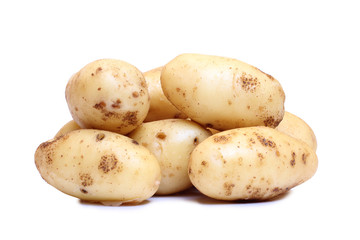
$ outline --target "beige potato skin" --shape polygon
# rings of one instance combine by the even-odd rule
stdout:
[[[249,127],[230,130],[213,135],[198,145],[191,154],[189,165],[189,177],[194,186],[201,192],[209,197],[221,200],[267,200],[279,195],[304,182],[312,177],[317,170],[318,162],[315,152],[305,143],[280,132],[272,128],[264,127]]]
[[[285,94],[279,82],[271,76],[248,64],[235,59],[222,57],[197,54],[183,54],[178,56],[164,66],[161,75],[161,82],[163,91],[165,95],[173,105],[193,120],[205,126],[219,130],[226,130],[240,127],[257,126],[263,126],[276,127],[282,119],[284,114],[284,108]]]
[[[68,122],[56,133],[55,138],[58,137],[59,137],[67,133],[72,131],[81,129],[81,127],[73,120],[72,120]]]
[[[179,111],[165,96],[162,90],[161,85],[160,78],[162,67],[157,68],[153,69],[144,73],[145,80],[146,80],[150,97],[150,108],[148,114],[143,122],[147,122],[165,119],[172,119],[176,118],[185,119],[186,115]]]
[[[98,130],[86,129],[72,131],[59,137],[40,144],[35,153],[35,163],[38,170],[44,180],[57,189],[67,194],[86,201],[100,202],[106,205],[119,205],[126,202],[137,203],[141,202],[151,197],[157,190],[159,186],[161,178],[160,168],[156,158],[144,147],[139,145],[137,142],[125,136],[111,132]]]
[[[160,186],[156,194],[161,195],[171,194],[179,192],[189,188],[192,186],[187,172],[190,154],[197,145],[211,135],[211,133],[195,123],[188,120],[178,119],[168,119],[166,120],[162,120],[144,123],[131,133],[130,132],[129,136],[147,148],[155,155],[159,162],[162,176]]]
[[[315,151],[317,150],[317,142],[316,137],[311,127],[303,120],[299,117],[291,113],[286,111],[283,119],[280,123],[276,128],[277,130],[297,139],[304,141],[306,143]]]
[[[76,123],[82,128],[91,128],[111,131],[123,134],[127,134],[143,122],[149,110],[150,102],[146,82],[142,73],[134,66],[124,61],[112,59],[101,59],[90,63],[85,66],[78,72],[72,76],[67,85],[65,93],[68,106],[71,114]]]

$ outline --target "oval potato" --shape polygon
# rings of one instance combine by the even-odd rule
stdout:
[[[160,186],[156,194],[160,195],[171,194],[182,191],[192,186],[187,172],[189,159],[191,153],[198,144],[211,135],[211,133],[195,123],[188,120],[178,119],[168,119],[166,120],[162,120],[144,123],[131,133],[128,136],[132,138],[147,148],[155,155],[159,162],[162,176]]]
[[[67,194],[83,200],[103,203],[105,205],[119,205],[123,203],[139,203],[151,197],[157,190],[159,186],[161,177],[159,165],[156,158],[144,147],[139,145],[136,141],[122,135],[106,131],[87,129],[82,129],[70,132],[66,134],[43,143],[37,149],[35,155],[35,164],[43,179],[57,189]]]
[[[81,129],[81,127],[73,120],[72,120],[68,122],[56,133],[55,138],[65,134],[72,131]]]
[[[157,68],[153,69],[144,73],[144,76],[147,83],[150,97],[150,108],[148,114],[143,122],[157,121],[155,120],[169,119],[178,118],[185,119],[187,116],[177,109],[165,96],[162,90],[161,85],[160,78],[162,67]]]
[[[277,130],[297,139],[304,141],[306,143],[315,151],[317,150],[317,142],[316,137],[313,131],[309,125],[303,120],[297,116],[293,114],[286,111],[283,119],[280,123],[276,128]]]
[[[127,134],[143,122],[149,110],[150,102],[146,82],[142,73],[134,66],[124,61],[112,59],[100,59],[88,64],[71,77],[66,87],[66,100],[71,114],[76,123],[82,128],[91,128],[111,131],[123,134]]]
[[[311,178],[316,173],[318,162],[317,157],[314,151],[306,144],[298,140],[280,132],[272,128],[264,127],[250,127],[230,130],[213,135],[198,145],[191,154],[188,171],[190,179],[194,186],[201,192],[209,197],[221,200],[267,200],[285,192]]]
[[[279,82],[271,76],[248,64],[235,59],[215,56],[196,54],[183,54],[178,56],[164,66],[161,75],[161,83],[163,91],[165,95],[173,105],[193,120],[207,127],[219,130],[226,130],[240,127],[257,126],[259,125],[272,127],[276,127],[282,119],[284,114],[284,108],[285,94]]]

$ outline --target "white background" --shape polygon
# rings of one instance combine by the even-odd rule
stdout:
[[[36,239],[147,238],[152,236],[158,239],[193,239],[198,238],[243,239],[316,239],[323,238],[360,239],[359,226],[359,170],[360,166],[359,95],[360,65],[359,8],[354,1],[194,1],[44,1],[33,0],[29,1],[0,1],[0,52],[1,160],[0,173],[1,195],[0,199],[1,239],[19,239],[19,237]],[[317,135],[319,167],[314,177],[277,200],[260,203],[225,203],[212,200],[194,191],[179,196],[155,197],[138,206],[109,207],[83,203],[58,191],[41,179],[34,163],[34,152],[40,143],[51,138],[71,117],[68,111],[64,93],[66,84],[70,76],[86,64],[100,58],[116,58],[129,62],[144,71],[163,65],[179,54],[184,52],[202,53],[236,58],[253,65],[270,74],[280,81],[286,94],[285,108],[305,120]]]

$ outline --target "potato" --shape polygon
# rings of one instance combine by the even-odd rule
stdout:
[[[147,116],[144,121],[145,122],[167,119],[179,118],[184,119],[186,118],[186,115],[179,111],[172,103],[168,101],[163,92],[161,86],[160,78],[162,67],[159,67],[146,72],[144,74],[145,79],[147,83],[150,97],[150,108]]]
[[[165,95],[173,105],[193,120],[205,126],[219,130],[226,130],[241,127],[256,126],[260,125],[263,126],[276,127],[282,119],[284,114],[284,107],[285,95],[279,82],[273,77],[248,64],[235,59],[214,56],[195,54],[183,54],[178,56],[164,66],[161,75],[161,82],[163,91]]]
[[[313,131],[309,125],[303,120],[295,115],[286,111],[283,119],[280,123],[276,128],[277,130],[297,139],[301,140],[308,144],[315,152],[317,148],[317,142],[316,137]]]
[[[91,128],[107,130],[123,134],[127,134],[143,122],[149,110],[150,101],[146,83],[143,75],[137,68],[130,64],[120,60],[108,59],[102,59],[90,63],[85,66],[70,79],[66,87],[66,98],[71,115],[77,124],[82,128]]]
[[[190,179],[194,186],[202,193],[212,198],[222,200],[267,200],[279,195],[304,182],[312,177],[317,170],[318,162],[315,152],[305,143],[278,131],[272,128],[263,127],[251,127],[228,130],[211,136],[198,145],[191,154],[188,171]]]
[[[37,168],[44,180],[57,189],[67,194],[86,201],[99,202],[105,205],[119,205],[123,203],[139,203],[151,197],[157,190],[159,186],[161,178],[160,167],[156,158],[147,149],[128,137],[115,133],[106,131],[89,129],[83,129],[72,131],[59,137],[40,144],[35,153],[35,163]]]
[[[171,194],[182,191],[192,186],[187,171],[189,158],[192,151],[198,144],[211,135],[211,133],[195,123],[188,120],[178,119],[168,119],[145,123],[129,134],[129,136],[150,150],[157,158],[160,164],[161,172],[162,176],[160,186],[156,194],[160,195]]]
[[[73,120],[72,120],[68,122],[56,133],[55,138],[65,134],[72,131],[81,129],[81,127]]]

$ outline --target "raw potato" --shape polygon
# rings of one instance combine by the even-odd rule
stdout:
[[[67,123],[59,130],[55,136],[56,137],[54,138],[59,137],[67,133],[72,131],[81,129],[81,127],[73,120],[72,120]]]
[[[35,155],[35,163],[37,168],[44,180],[57,189],[65,193],[83,200],[89,201],[100,202],[106,205],[119,205],[123,203],[139,203],[151,197],[157,190],[159,186],[161,178],[160,168],[157,160],[145,147],[141,146],[135,141],[129,138],[119,134],[106,131],[87,129],[83,129],[73,131],[59,137],[43,143],[37,149]]]
[[[195,123],[188,120],[178,119],[168,119],[145,123],[132,132],[129,136],[138,142],[142,145],[147,147],[157,158],[160,164],[162,177],[159,189],[156,194],[171,194],[182,191],[192,186],[187,171],[189,158],[192,151],[198,144],[211,135],[211,133]]]
[[[150,105],[150,101],[146,83],[143,75],[137,68],[130,64],[120,60],[108,59],[101,59],[88,64],[75,74],[70,79],[66,87],[66,98],[71,115],[77,124],[82,128],[91,128],[107,130],[123,134],[127,134],[141,124],[147,115]]]
[[[190,179],[194,186],[201,192],[209,197],[221,200],[264,200],[272,198],[287,191],[311,178],[317,170],[318,162],[315,152],[305,143],[289,136],[274,129],[266,127],[250,127],[230,130],[213,135],[198,145],[191,154],[189,165],[189,173]]]
[[[185,119],[186,115],[179,111],[165,96],[162,90],[161,85],[160,78],[162,67],[159,67],[144,73],[144,76],[147,83],[150,97],[150,108],[147,116],[143,122],[147,122],[165,119],[169,119],[178,118]]]
[[[205,126],[219,130],[224,130],[242,127],[263,125],[262,126],[276,127],[282,119],[284,114],[284,107],[285,95],[279,82],[271,76],[250,65],[235,59],[214,56],[195,54],[181,54],[164,66],[161,75],[161,82],[163,91],[165,95],[175,107],[184,113],[193,120]]]
[[[295,115],[286,111],[283,119],[280,123],[276,128],[277,130],[297,139],[301,140],[308,144],[315,152],[317,148],[317,142],[316,137],[313,131],[309,125],[303,120]]]

